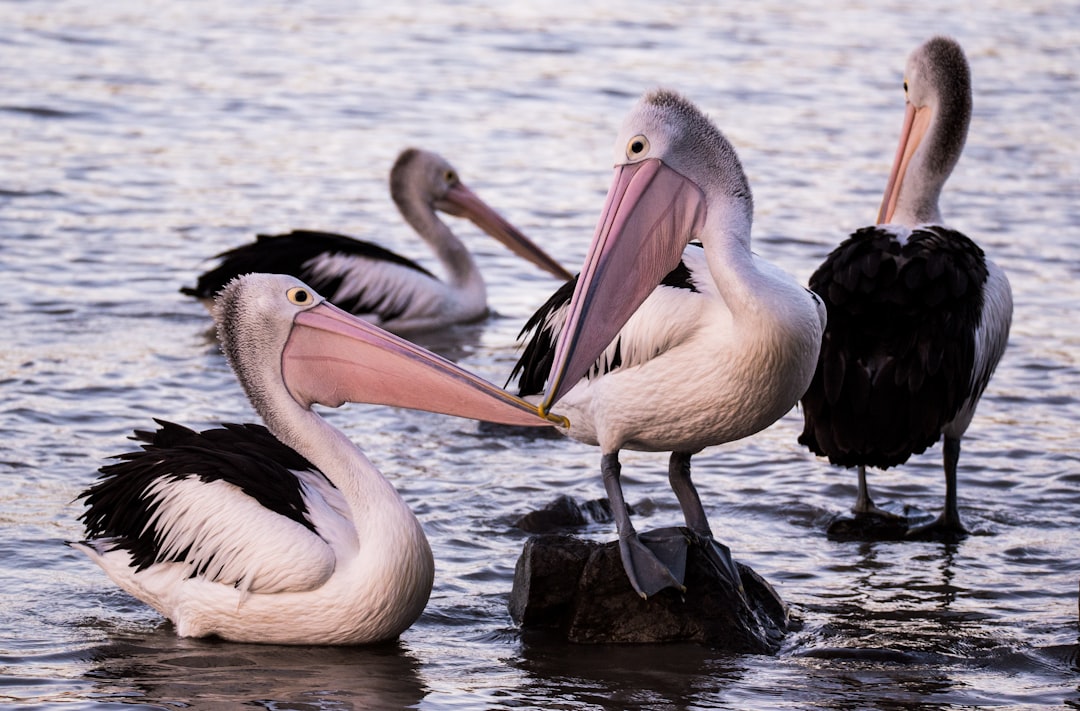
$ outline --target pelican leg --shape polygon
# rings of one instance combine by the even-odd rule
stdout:
[[[946,484],[945,502],[943,512],[933,521],[923,525],[911,527],[908,532],[908,536],[915,537],[931,534],[950,536],[961,536],[968,533],[959,515],[957,489],[957,470],[960,451],[960,438],[945,436],[943,444],[943,462]]]
[[[946,436],[943,445],[943,451],[944,469],[946,481],[946,492],[945,507],[940,519],[942,524],[946,529],[961,533],[967,532],[960,518],[958,507],[957,482],[957,470],[960,451],[960,439]]]
[[[906,520],[904,516],[878,507],[873,501],[869,494],[868,489],[865,465],[858,465],[858,488],[856,501],[851,510],[857,517],[868,516],[878,516],[892,520]]]
[[[865,465],[858,465],[858,488],[856,501],[854,505],[851,509],[853,513],[860,514],[870,513],[876,507],[869,494],[868,490]]]
[[[714,538],[698,493],[691,479],[691,453],[672,451],[669,461],[669,482],[680,504],[687,527],[698,536],[720,573],[735,590],[742,590],[741,577],[726,545],[717,542]]]
[[[684,590],[683,585],[644,543],[640,540],[628,514],[620,483],[621,469],[617,452],[603,454],[601,464],[602,474],[605,487],[611,505],[619,536],[620,553],[625,571],[633,588],[643,599],[668,587],[675,587]]]
[[[698,494],[691,480],[691,470],[690,461],[692,454],[672,451],[669,462],[669,482],[678,500],[683,513],[687,527],[701,536],[711,538],[712,532]]]

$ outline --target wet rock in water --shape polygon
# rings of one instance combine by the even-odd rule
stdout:
[[[610,503],[606,498],[586,502],[580,505],[570,496],[560,495],[545,507],[527,514],[517,521],[516,526],[529,533],[544,533],[562,529],[579,527],[594,523],[610,523],[613,519]],[[633,510],[628,506],[628,512],[633,514]]]
[[[886,504],[879,507],[887,513],[841,514],[832,519],[827,528],[827,533],[830,538],[842,540],[877,541],[889,541],[908,540],[911,527],[929,523],[934,519],[933,515],[921,509],[906,505]]]
[[[599,543],[557,534],[534,536],[527,541],[516,568],[509,608],[513,620],[525,630],[545,630],[574,643],[628,643],[693,642],[736,653],[775,653],[788,629],[787,608],[771,586],[750,568],[736,562],[743,590],[734,590],[721,573],[712,543],[681,527],[641,533],[642,538],[656,542],[683,537],[687,543],[684,585],[685,593],[671,587],[643,600],[632,588],[624,570],[617,542]]]

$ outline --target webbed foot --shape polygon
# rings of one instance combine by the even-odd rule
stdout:
[[[644,599],[668,587],[673,587],[685,593],[684,582],[689,548],[692,541],[700,549],[715,569],[717,578],[739,594],[744,595],[741,576],[728,547],[709,536],[700,534],[685,528],[671,527],[644,532],[637,537],[620,540],[620,549],[625,569],[633,587]]]
[[[893,508],[880,507],[871,501],[866,505],[862,506],[856,505],[852,507],[851,512],[855,518],[870,518],[875,517],[892,522],[906,522],[908,519],[908,514],[905,507],[894,506]]]
[[[666,538],[652,541],[652,546],[646,545],[637,534],[619,539],[620,551],[624,569],[634,590],[644,599],[670,586],[685,592],[683,580],[685,571],[686,546],[682,536],[681,562],[679,556],[678,545],[672,545],[672,539]]]
[[[928,540],[954,542],[966,537],[969,533],[958,516],[948,516],[944,513],[929,522],[909,526],[905,538],[916,540]]]
[[[741,575],[730,553],[729,547],[717,541],[710,536],[706,537],[699,536],[698,540],[703,544],[703,549],[716,567],[721,576],[722,580],[730,584],[732,588],[745,598]]]

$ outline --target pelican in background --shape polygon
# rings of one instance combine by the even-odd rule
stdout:
[[[859,229],[832,251],[810,280],[809,285],[826,303],[829,317],[816,374],[802,401],[805,427],[798,441],[836,465],[859,468],[855,514],[888,514],[875,506],[867,490],[866,467],[897,467],[942,438],[946,493],[943,512],[933,523],[909,528],[909,535],[937,532],[953,535],[965,533],[957,505],[957,468],[961,439],[972,419],[977,405],[1005,349],[1011,322],[1012,298],[1007,277],[970,238],[944,225],[938,204],[940,193],[962,152],[972,112],[970,69],[961,47],[952,38],[934,37],[912,52],[905,68],[906,111],[899,145],[887,183],[876,226]]]
[[[121,461],[102,468],[99,480],[83,492],[86,541],[71,544],[104,569],[114,583],[171,619],[179,636],[216,636],[233,641],[284,644],[360,644],[392,639],[411,625],[423,611],[432,587],[434,567],[431,550],[420,523],[402,498],[358,447],[311,409],[313,403],[336,407],[347,401],[383,402],[391,398],[405,406],[442,405],[429,389],[432,373],[453,372],[438,388],[463,415],[520,425],[559,424],[557,418],[542,419],[534,408],[439,358],[336,308],[294,277],[253,273],[229,283],[217,298],[215,313],[222,349],[265,425],[230,425],[198,433],[164,421],[156,432],[135,432],[143,450],[118,456]]]
[[[640,540],[628,515],[621,487],[619,453],[622,449],[671,452],[667,476],[683,511],[687,528],[706,541],[713,541],[707,516],[690,476],[690,458],[705,447],[738,440],[763,430],[789,411],[806,389],[813,374],[825,318],[822,302],[785,272],[751,254],[753,201],[750,187],[733,146],[693,104],[673,91],[659,90],[646,94],[626,118],[615,144],[615,176],[577,284],[564,286],[530,319],[523,332],[532,334],[513,373],[522,396],[538,394],[547,382],[540,412],[555,410],[569,420],[569,437],[601,447],[601,474],[615,516],[623,565],[634,589],[644,598],[668,587],[683,587],[675,561],[686,552],[652,548]],[[712,546],[733,587],[742,585],[727,548],[714,542]]]
[[[479,320],[488,313],[486,287],[472,254],[439,216],[438,211],[468,219],[516,253],[564,282],[573,276],[466,187],[455,170],[441,155],[410,147],[399,155],[390,173],[390,194],[405,219],[430,246],[448,276],[444,282],[416,263],[377,245],[330,233],[301,230],[277,236],[258,235],[257,241],[221,253],[219,265],[199,277],[195,287],[183,287],[180,292],[205,300],[211,300],[233,277],[254,272],[291,274],[311,285],[337,306],[395,333],[413,333]]]

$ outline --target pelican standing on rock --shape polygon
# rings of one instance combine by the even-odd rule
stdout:
[[[310,408],[313,403],[336,407],[345,402],[395,402],[414,407],[440,402],[427,388],[432,362],[452,371],[453,365],[334,307],[295,277],[255,273],[230,282],[216,300],[216,318],[222,347],[241,384],[266,425],[228,425],[199,433],[164,421],[157,432],[136,432],[144,450],[118,456],[121,461],[101,468],[102,477],[82,494],[87,540],[71,544],[95,561],[121,587],[172,620],[179,636],[216,636],[233,641],[284,644],[362,644],[394,638],[411,625],[423,611],[433,585],[433,557],[423,529],[404,500],[357,446]],[[442,389],[464,416],[476,416],[471,407],[480,395],[484,419],[522,425],[552,424],[538,417],[535,409],[473,376],[458,372]]]
[[[692,103],[672,91],[660,90],[646,94],[625,120],[615,145],[615,176],[577,285],[561,289],[525,325],[532,335],[515,370],[522,396],[537,393],[548,383],[540,411],[554,410],[569,420],[568,436],[601,447],[601,473],[616,521],[624,567],[634,589],[643,597],[683,583],[672,571],[670,552],[655,551],[639,539],[626,509],[620,479],[619,450],[671,451],[668,477],[691,531],[711,542],[711,527],[690,476],[690,457],[708,446],[739,440],[768,427],[792,408],[809,384],[816,362],[826,314],[820,300],[786,273],[751,253],[752,194],[734,147]],[[739,577],[726,547],[713,544],[733,586],[740,587]]]
[[[199,277],[195,287],[182,287],[181,292],[209,301],[235,276],[255,272],[291,274],[311,285],[337,306],[395,333],[413,333],[479,320],[488,313],[486,287],[472,254],[439,216],[438,211],[469,219],[512,251],[563,281],[573,276],[462,183],[457,172],[441,155],[410,147],[399,155],[390,173],[390,194],[405,220],[428,243],[448,276],[444,282],[415,262],[376,245],[331,233],[301,230],[277,236],[259,235],[257,241],[221,253],[219,265]]]
[[[887,514],[875,506],[867,490],[866,468],[898,466],[944,437],[943,454],[946,489],[944,510],[934,522],[909,528],[910,536],[928,533],[964,534],[957,502],[957,468],[961,439],[1006,346],[1012,315],[1012,294],[1005,274],[971,239],[943,224],[938,202],[941,190],[962,153],[972,112],[970,69],[961,47],[952,38],[934,37],[913,51],[905,68],[906,111],[900,141],[875,227],[861,228],[834,249],[810,279],[810,286],[827,303],[828,321],[816,374],[802,401],[805,427],[798,441],[834,464],[858,468],[858,493],[853,511],[858,515]]]

